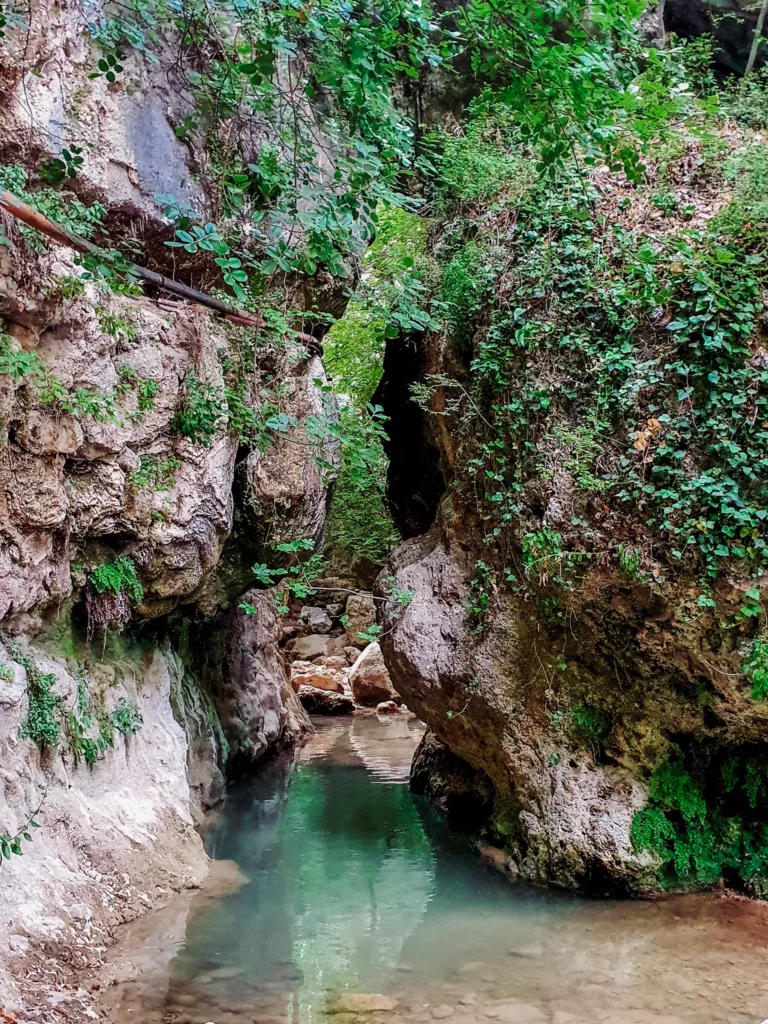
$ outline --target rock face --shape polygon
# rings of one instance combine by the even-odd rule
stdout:
[[[346,604],[346,613],[348,620],[345,628],[349,643],[355,646],[362,647],[368,642],[361,639],[358,634],[376,623],[377,619],[376,606],[372,598],[365,595],[353,594],[348,597]]]
[[[454,755],[466,762],[461,782],[446,781],[442,760],[429,752],[436,739],[427,740],[414,766],[414,780],[420,791],[433,792],[448,812],[475,792],[479,806],[493,805],[493,830],[505,839],[524,877],[538,881],[590,889],[634,889],[653,884],[655,860],[649,855],[636,853],[629,834],[633,816],[647,802],[646,786],[627,769],[597,763],[593,751],[569,747],[567,736],[556,734],[540,708],[546,708],[547,679],[532,662],[533,636],[527,635],[526,620],[514,603],[501,601],[487,638],[474,643],[465,609],[470,596],[470,568],[457,550],[432,537],[408,542],[395,553],[398,584],[416,595],[382,643],[394,685],[413,710]]]
[[[397,694],[393,687],[379,644],[375,642],[369,644],[354,664],[349,674],[349,684],[351,688],[353,697],[358,704],[375,707],[377,704],[395,699]]]
[[[11,965],[23,955],[34,956],[37,943],[52,942],[64,961],[73,946],[83,947],[123,920],[142,913],[166,893],[199,881],[207,872],[207,859],[190,817],[189,790],[185,774],[187,740],[170,707],[171,688],[178,682],[178,660],[158,652],[101,666],[91,679],[91,700],[103,699],[102,710],[111,714],[125,701],[133,702],[144,723],[135,735],[124,736],[116,729],[113,747],[101,755],[92,767],[51,749],[41,754],[18,734],[26,719],[27,671],[10,657],[8,649],[0,647],[0,660],[7,669],[0,683],[3,712],[0,716],[0,819],[6,832],[15,835],[34,813],[41,827],[23,847],[23,855],[4,863],[0,877],[0,1004],[9,1012],[23,1008]],[[31,658],[38,671],[53,677],[53,690],[67,710],[75,710],[80,696],[77,679],[62,664],[35,647],[22,645],[21,655]],[[43,998],[51,994],[51,975],[39,988]],[[25,996],[30,999],[37,990],[34,982],[25,983]]]
[[[235,770],[247,769],[270,749],[297,742],[311,727],[291,687],[285,662],[279,648],[281,628],[275,609],[274,591],[247,591],[242,602],[256,610],[250,614],[238,609],[211,635],[205,638],[197,659],[201,676],[212,695],[229,748],[229,757]]]
[[[37,944],[54,938],[61,946],[63,975],[70,944],[82,952],[107,941],[115,925],[150,908],[159,897],[198,880],[207,863],[192,820],[223,797],[227,773],[249,769],[270,749],[294,742],[312,727],[289,681],[271,592],[249,592],[268,535],[319,539],[325,518],[327,486],[337,455],[333,440],[323,443],[323,473],[305,431],[335,419],[317,343],[295,341],[297,326],[323,334],[312,317],[343,310],[355,260],[346,256],[348,276],[342,283],[323,268],[272,293],[273,305],[312,313],[273,333],[233,326],[190,303],[138,296],[123,281],[106,285],[101,268],[88,274],[71,252],[2,219],[0,254],[0,635],[17,640],[19,655],[55,681],[50,723],[60,734],[40,747],[20,733],[34,695],[21,663],[0,651],[0,832],[15,835],[38,804],[48,775],[51,779],[32,844],[0,870],[0,1005],[9,1011],[23,1006],[9,968],[9,949],[36,955]],[[154,196],[161,194],[222,225],[224,216],[199,173],[207,163],[202,132],[182,140],[176,130],[197,107],[189,86],[134,50],[117,81],[89,76],[99,56],[79,3],[56,11],[36,2],[4,36],[1,57],[0,162],[4,189],[50,194],[77,231],[111,247],[129,238],[137,261],[208,291],[224,288],[211,252],[189,260],[166,245],[176,229]],[[87,138],[76,174],[46,193],[40,168],[60,158],[71,138]],[[262,125],[247,138],[254,159],[265,137]],[[167,25],[160,46],[177,45]],[[241,600],[257,614],[230,610]]]

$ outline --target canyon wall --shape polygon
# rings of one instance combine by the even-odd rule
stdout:
[[[311,278],[282,277],[273,300],[294,319],[275,333],[229,324],[200,306],[141,291],[97,260],[93,264],[3,215],[0,256],[0,832],[9,840],[0,873],[0,1007],[39,1020],[53,1019],[61,1003],[72,1020],[93,1013],[89,997],[73,983],[78,970],[95,965],[117,927],[205,876],[207,860],[194,824],[223,797],[227,773],[247,769],[274,748],[293,743],[312,727],[287,680],[272,590],[251,591],[253,562],[276,557],[266,543],[286,537],[319,538],[323,529],[329,474],[336,458],[334,442],[307,442],[306,421],[334,423],[320,351],[324,314],[343,310],[355,260],[345,281],[319,268]],[[5,24],[0,55],[0,186],[76,232],[109,247],[126,241],[135,260],[221,295],[222,279],[209,250],[193,259],[166,246],[176,228],[164,212],[169,204],[206,214],[212,207],[209,138],[185,138],[179,126],[196,113],[193,89],[141,50],[125,55],[118,80],[99,73],[93,31],[79,5],[32,4],[27,18]],[[251,123],[242,159],[254,159],[270,130]],[[181,45],[171,31],[157,43],[163,58]],[[78,153],[72,176],[54,169]]]

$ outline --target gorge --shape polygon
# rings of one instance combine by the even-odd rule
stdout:
[[[746,3],[534,2],[207,0],[39,3],[0,8],[0,1014],[9,1021],[162,1020],[313,1020],[327,1011],[342,1024],[412,1019],[554,1024],[752,1021],[768,1015],[758,977],[768,870],[768,620],[765,612],[768,427],[765,255],[768,97],[759,11]],[[139,952],[122,927],[146,916],[146,1000],[126,963]],[[727,973],[729,945],[737,945],[739,995],[702,996]],[[664,974],[660,998],[622,1004],[621,971],[639,991]],[[679,919],[691,932],[639,968],[645,935],[664,945]],[[581,925],[598,931],[581,964],[568,966]],[[54,225],[53,236],[14,216],[19,201]],[[624,897],[657,897],[653,910],[619,908]],[[585,990],[608,956],[604,994]],[[222,935],[249,936],[220,962]],[[687,977],[686,942],[707,967]],[[514,987],[505,968],[521,949]],[[547,973],[564,980],[545,997]],[[454,928],[441,957],[428,954]]]

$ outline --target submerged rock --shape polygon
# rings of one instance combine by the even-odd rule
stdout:
[[[390,1011],[396,1008],[398,1000],[381,994],[357,993],[344,993],[332,997],[329,1001],[328,1009],[330,1013],[366,1013],[380,1011]]]
[[[301,685],[297,691],[297,695],[305,711],[312,715],[340,715],[351,714],[355,709],[354,701],[348,695],[327,690],[318,689],[311,686]]]
[[[375,707],[378,715],[391,715],[408,714],[408,710],[404,705],[400,705],[394,700],[382,702]]]

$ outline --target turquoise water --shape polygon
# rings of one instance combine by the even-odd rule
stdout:
[[[709,1024],[757,1024],[768,1016],[768,922],[763,907],[704,896],[653,904],[589,901],[512,884],[484,864],[463,839],[452,837],[428,805],[412,797],[405,781],[419,729],[413,722],[361,719],[322,724],[296,762],[273,761],[256,780],[234,788],[206,831],[207,850],[222,866],[234,861],[243,878],[226,892],[214,886],[141,923],[141,936],[126,939],[119,954],[136,977],[114,989],[113,1006],[116,1019],[198,1024],[316,1024],[345,992],[386,997],[378,1013],[332,1015],[335,1024],[403,1024],[447,1019],[452,1024]]]

